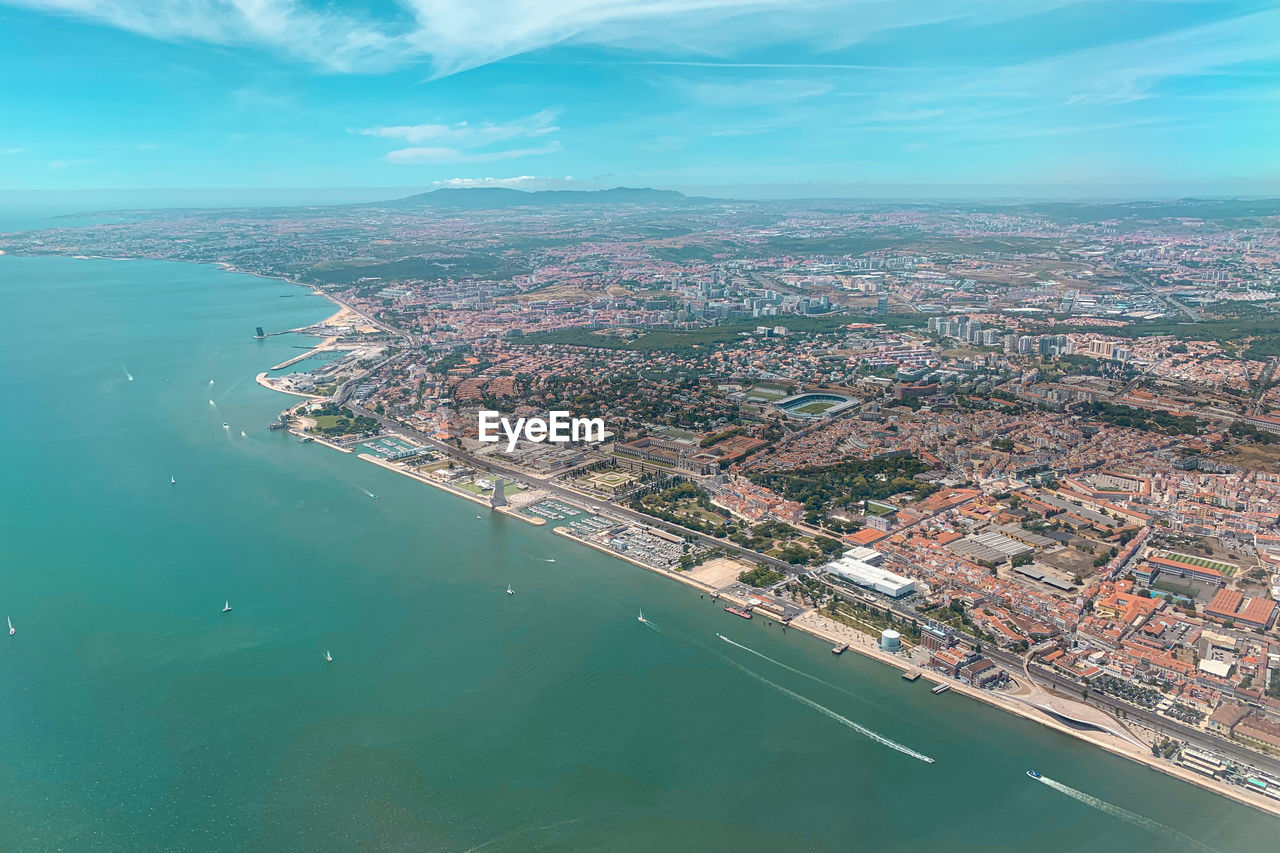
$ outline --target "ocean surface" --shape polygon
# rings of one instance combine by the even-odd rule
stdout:
[[[255,325],[277,330],[305,325],[333,313],[329,303],[282,283],[193,265],[0,256],[0,448],[0,616],[11,616],[18,634],[0,637],[0,847],[13,850],[812,851],[1244,851],[1274,849],[1280,821],[953,693],[940,696],[855,653],[835,658],[819,640],[733,617],[679,585],[514,520],[477,513],[475,506],[360,460],[265,428],[289,399],[257,386],[254,374],[298,352],[294,335],[252,340]],[[1037,767],[1053,784],[1026,777]],[[894,745],[936,759],[927,764]]]

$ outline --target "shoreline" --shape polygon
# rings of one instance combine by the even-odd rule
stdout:
[[[901,671],[918,671],[928,682],[948,684],[953,691],[1108,752],[1114,755],[1271,816],[1280,818],[1280,802],[1247,793],[1246,789],[1224,784],[1166,760],[1154,758],[1149,751],[1110,735],[1071,728],[1018,697],[981,690],[946,677],[879,650],[870,636],[849,628],[853,634],[842,636],[833,630],[833,626],[847,627],[834,622],[832,627],[811,623],[817,620],[830,621],[815,611],[810,611],[791,621],[790,626],[818,640],[836,645],[844,644],[861,655]],[[225,262],[179,261],[157,258],[58,255],[60,257],[116,261],[149,260],[188,263],[215,267],[225,271],[306,288],[335,305],[340,313],[347,309],[341,302],[313,286],[281,276],[245,271]],[[578,537],[567,528],[557,527],[552,532],[612,557],[674,580],[705,593],[715,589],[692,578],[641,563],[624,555]],[[487,501],[472,494],[395,466],[369,454],[360,454],[360,458],[493,510]],[[258,384],[277,393],[317,400],[323,397],[281,390],[263,382],[266,372],[258,375]],[[318,437],[290,430],[291,434],[304,436],[334,450],[349,454],[354,452]],[[546,525],[546,520],[529,517],[503,506],[504,513],[536,526]],[[726,602],[745,603],[733,597],[720,595]]]
[[[993,708],[1043,726],[1151,770],[1190,784],[1280,819],[1280,803],[1249,795],[1244,789],[1226,785],[1169,761],[1151,755],[1149,749],[1111,734],[1076,729],[1052,717],[1046,712],[1020,697],[976,688],[927,669],[901,657],[879,650],[872,637],[811,610],[791,621],[787,626],[832,646],[843,645],[864,657],[902,672],[916,671],[930,684],[947,684],[951,690]],[[652,566],[581,537],[566,526],[556,526],[551,533],[706,594],[714,594],[717,588],[678,572]],[[361,454],[360,458],[489,508],[488,502],[473,495],[398,467],[370,455]],[[532,520],[507,506],[498,510],[536,524],[544,519]],[[736,605],[745,605],[745,600],[721,593],[718,599]],[[577,506],[585,512],[591,512],[588,508]],[[847,629],[847,636],[838,629]]]
[[[492,507],[489,502],[477,495],[450,486],[446,484],[397,466],[372,454],[363,454],[358,454],[358,458],[409,478],[438,488],[456,496],[464,498],[493,511],[512,517],[534,526],[542,526],[546,524],[545,519],[526,516],[509,506]]]
[[[1114,737],[1072,728],[1014,697],[984,691],[943,676],[879,650],[868,635],[860,635],[868,641],[848,643],[849,648],[864,656],[896,669],[919,671],[927,681],[949,684],[952,691],[1076,739],[1151,770],[1182,781],[1274,817],[1280,818],[1280,801],[1246,795],[1244,789],[1226,785],[1163,759]],[[715,592],[714,588],[680,574],[650,566],[578,537],[565,527],[555,527],[553,533],[703,592]],[[370,454],[360,454],[359,458],[490,509],[488,502],[472,494],[388,463]],[[214,262],[223,270],[307,288],[336,306],[340,312],[348,310],[345,305],[321,290],[285,277],[244,271],[224,262]],[[796,621],[812,615],[825,619],[813,610],[790,622],[790,626],[814,638],[837,645],[847,643],[847,639],[816,626]],[[528,517],[508,507],[502,507],[503,515],[512,516],[536,526],[546,525],[546,520]],[[317,442],[344,453],[351,451],[317,438]],[[263,387],[282,393],[304,396],[295,392],[280,391],[260,381]],[[721,599],[739,604],[746,602],[722,594]],[[577,507],[589,513],[589,508]]]
[[[813,616],[828,622],[832,621],[814,611],[810,611],[791,622],[790,626],[825,642],[848,643],[848,649],[898,670],[919,672],[923,680],[936,684],[948,684],[951,691],[1072,737],[1154,771],[1188,783],[1276,817],[1280,818],[1280,801],[1249,797],[1244,789],[1226,785],[1169,761],[1155,758],[1147,749],[1113,735],[1073,728],[1052,717],[1020,697],[998,692],[983,690],[947,677],[892,654],[880,650],[869,636],[850,628],[853,635],[860,635],[854,642],[820,625],[805,624],[798,621]]]

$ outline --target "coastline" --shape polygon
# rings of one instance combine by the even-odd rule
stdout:
[[[1147,749],[1142,749],[1117,737],[1073,728],[1051,717],[1045,712],[1014,697],[981,690],[953,679],[949,679],[879,650],[869,636],[854,632],[867,642],[849,642],[849,638],[824,627],[799,621],[807,617],[830,621],[813,610],[790,622],[790,626],[824,642],[843,644],[862,655],[899,670],[917,670],[931,683],[947,683],[954,692],[1036,723],[1151,769],[1280,819],[1280,802],[1246,794],[1244,789],[1224,784],[1166,760],[1158,759]],[[714,588],[678,573],[650,566],[576,536],[568,528],[555,527],[553,533],[703,592],[715,592]],[[490,509],[489,502],[472,494],[396,466],[369,454],[359,454],[362,459]],[[283,281],[296,286],[305,287],[339,307],[338,315],[349,309],[332,296],[306,284],[283,277],[244,271],[225,263],[217,263],[226,271]],[[502,507],[498,510],[535,526],[546,525],[545,519],[526,516],[508,507]],[[345,453],[353,452],[317,438],[317,442]],[[730,596],[720,595],[725,601],[741,605],[747,602]],[[279,390],[260,382],[264,387]]]
[[[394,465],[371,454],[359,454],[358,458],[409,478],[438,488],[455,496],[463,498],[491,510],[495,510],[503,515],[516,518],[533,526],[541,526],[546,524],[545,519],[531,517],[523,515],[513,508],[506,506],[494,508],[489,502],[478,496],[460,489],[454,488],[446,484]]]

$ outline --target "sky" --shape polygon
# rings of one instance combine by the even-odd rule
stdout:
[[[870,196],[1163,197],[1185,195],[1280,195],[1280,2],[949,0],[328,0],[0,0],[0,191],[507,186],[527,189],[650,186],[735,197]]]

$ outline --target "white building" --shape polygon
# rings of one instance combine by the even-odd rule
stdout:
[[[856,549],[846,553],[841,557],[825,565],[823,570],[841,577],[859,586],[865,587],[895,598],[901,597],[915,591],[915,581],[888,571],[872,564],[872,560],[878,563],[882,556],[874,552],[871,556],[865,553],[866,549]]]

